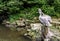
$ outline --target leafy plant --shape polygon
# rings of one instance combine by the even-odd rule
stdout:
[[[1,0],[0,3],[0,16],[1,18],[4,14],[4,18],[6,15],[10,17],[8,18],[10,21],[14,21],[20,18],[20,17],[32,20],[34,17],[38,17],[40,15],[36,12],[38,12],[38,8],[41,8],[44,13],[49,15],[53,17],[60,17],[60,0],[6,0],[8,1],[4,0]],[[1,17],[1,15],[2,15],[2,16]]]

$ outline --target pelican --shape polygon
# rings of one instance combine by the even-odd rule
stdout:
[[[39,14],[39,19],[43,26],[44,26],[46,27],[42,27],[41,32],[42,30],[42,39],[45,38],[46,40],[46,41],[50,40],[47,38],[51,36],[48,36],[51,34],[48,34],[50,30],[49,29],[48,27],[53,26],[51,24],[52,20],[50,16],[43,13],[41,9],[38,9],[38,11],[40,15]],[[43,41],[44,41],[44,40],[43,39]]]
[[[40,22],[45,26],[53,26],[50,24],[52,21],[52,20],[50,16],[43,13],[41,9],[38,9],[39,15],[40,13],[39,18]]]

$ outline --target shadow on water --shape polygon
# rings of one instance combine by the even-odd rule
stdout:
[[[0,25],[0,41],[33,41],[31,39],[27,38],[22,35],[21,36],[21,32],[13,31],[9,30],[9,28],[7,28],[2,25]]]

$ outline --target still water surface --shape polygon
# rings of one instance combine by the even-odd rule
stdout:
[[[22,31],[20,32],[8,30],[10,29],[5,27],[1,25],[0,26],[0,41],[32,41],[30,39],[25,37],[22,35]]]

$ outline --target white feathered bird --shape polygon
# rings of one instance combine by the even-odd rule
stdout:
[[[39,15],[40,13],[39,18],[40,22],[45,26],[53,26],[50,24],[52,21],[52,20],[50,16],[43,13],[41,9],[38,9]]]

